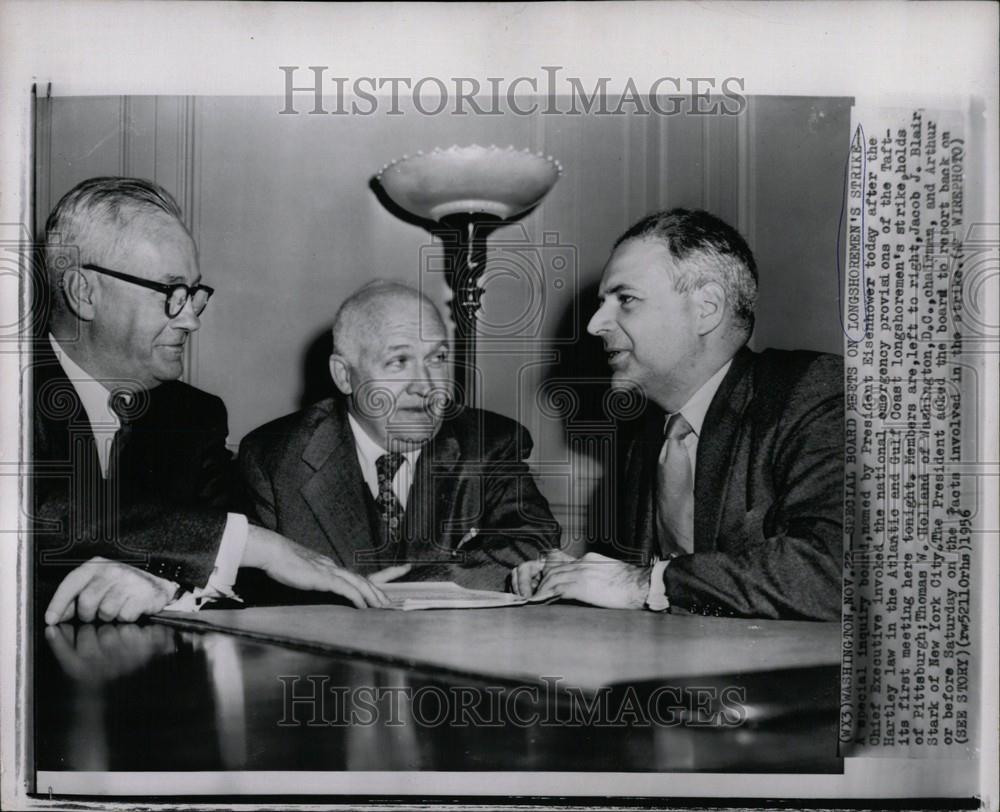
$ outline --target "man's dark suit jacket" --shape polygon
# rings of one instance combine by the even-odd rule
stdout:
[[[666,592],[672,606],[710,615],[837,620],[841,613],[844,458],[843,362],[840,357],[801,351],[766,350],[759,354],[744,348],[737,353],[709,407],[698,442],[694,510],[694,553],[674,558],[665,571]],[[664,412],[651,408],[622,445],[618,465],[616,556],[630,558],[655,552],[655,489],[657,458],[663,442]]]
[[[44,607],[58,583],[74,567],[98,555],[126,562],[187,586],[203,586],[211,575],[226,519],[226,510],[233,497],[233,470],[231,456],[224,443],[227,435],[227,412],[221,399],[179,382],[168,382],[141,394],[133,403],[135,418],[124,442],[113,445],[107,480],[102,477],[94,435],[80,398],[44,339],[33,366],[33,437],[31,479],[38,602]]]
[[[422,565],[410,578],[448,579],[479,588],[502,589],[511,568],[558,544],[560,531],[524,460],[533,446],[528,432],[514,421],[491,412],[466,408],[445,419],[436,435],[423,449],[416,466],[403,522],[406,545],[405,560]],[[330,397],[302,411],[264,425],[247,436],[240,445],[239,466],[247,491],[246,512],[256,521],[365,575],[394,562],[393,553],[378,540],[385,538],[372,495],[364,481],[343,399]],[[455,550],[461,539],[473,526],[479,530],[477,538]]]

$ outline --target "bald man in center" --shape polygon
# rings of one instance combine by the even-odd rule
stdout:
[[[459,406],[452,399],[448,333],[436,306],[413,287],[378,279],[363,286],[341,304],[334,321],[330,372],[339,394],[256,429],[243,440],[238,454],[250,519],[330,557],[361,575],[395,564],[412,564],[408,580],[452,580],[470,588],[506,589],[511,568],[559,545],[560,530],[525,461],[533,446],[528,431],[517,422],[489,411]]]

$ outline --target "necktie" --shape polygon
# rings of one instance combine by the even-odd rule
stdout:
[[[109,396],[108,404],[110,409],[118,418],[121,425],[115,434],[109,454],[108,461],[107,478],[112,479],[115,475],[119,466],[119,461],[132,430],[132,422],[134,415],[132,407],[134,398],[131,393],[120,390],[114,390]]]
[[[392,481],[403,460],[403,454],[394,452],[381,455],[376,461],[376,468],[378,479],[378,495],[376,500],[387,545],[397,558],[402,558],[404,551],[402,527],[403,509],[392,488]]]
[[[679,412],[670,416],[665,431],[666,437],[658,459],[657,490],[657,538],[662,558],[693,552],[693,525],[694,479],[688,450],[684,441],[694,431],[686,419]]]

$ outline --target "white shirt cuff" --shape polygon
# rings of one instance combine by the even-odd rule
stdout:
[[[670,562],[670,559],[664,560],[655,559],[651,569],[650,580],[646,602],[646,608],[655,611],[667,611],[670,607],[670,603],[666,593],[666,586],[664,578],[665,571]]]
[[[190,592],[184,593],[164,608],[169,611],[197,611],[206,603],[217,598],[224,597],[241,602],[239,597],[232,591],[245,550],[248,533],[248,522],[245,515],[229,512],[217,555],[214,568],[205,587],[200,587]]]

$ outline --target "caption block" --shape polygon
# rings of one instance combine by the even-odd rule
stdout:
[[[843,669],[840,738],[842,755],[972,756],[975,720],[973,597],[975,480],[962,476],[962,464],[967,458],[965,400],[975,396],[975,371],[963,364],[962,306],[966,147],[964,118],[959,112],[926,110],[856,110],[852,124],[853,137],[845,179],[844,320],[846,367],[846,548]]]

